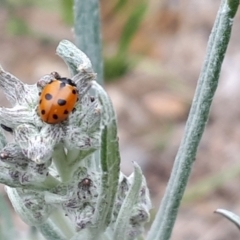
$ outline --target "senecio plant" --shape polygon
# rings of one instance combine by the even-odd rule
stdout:
[[[51,124],[42,121],[38,113],[39,95],[47,84],[54,79],[55,73],[48,74],[39,79],[36,84],[30,85],[25,84],[11,74],[0,68],[0,85],[13,108],[0,108],[1,137],[0,166],[0,182],[6,185],[6,190],[15,210],[28,225],[37,227],[46,238],[51,240],[88,239],[135,239],[143,233],[145,222],[149,220],[149,210],[151,206],[148,189],[144,178],[138,165],[134,163],[134,173],[128,177],[120,172],[120,158],[118,148],[118,142],[116,122],[116,117],[110,100],[103,88],[95,81],[96,75],[93,71],[90,61],[87,56],[67,40],[62,40],[57,49],[57,53],[65,61],[69,68],[72,80],[75,84],[78,92],[78,100],[75,106],[75,111],[69,115],[67,119],[59,123]],[[4,135],[6,131],[11,133],[13,139],[8,143]]]
[[[0,132],[0,182],[6,185],[6,190],[15,210],[27,224],[37,227],[44,237],[49,240],[127,240],[142,239],[143,228],[144,224],[149,218],[149,212],[151,205],[145,179],[138,165],[134,163],[134,173],[128,177],[120,172],[120,158],[118,144],[116,117],[110,100],[103,88],[95,81],[96,77],[88,57],[71,43],[65,40],[58,45],[57,53],[65,61],[69,68],[71,78],[78,93],[78,100],[75,106],[75,112],[70,114],[66,120],[55,124],[47,124],[39,115],[38,107],[41,93],[46,85],[58,75],[54,73],[44,76],[34,85],[24,84],[11,74],[0,68],[0,85],[14,108],[0,108],[0,123],[2,128]],[[221,67],[229,41],[234,18],[239,5],[239,0],[222,0],[208,44],[206,57],[200,74],[196,91],[187,122],[185,131],[162,202],[147,236],[146,240],[166,240],[170,238],[180,204],[196,155],[197,149],[209,115],[210,108],[218,83]],[[224,209],[219,209],[215,211],[224,216],[240,228],[240,217]],[[76,1],[75,9],[92,10],[88,5],[88,1]],[[6,131],[11,133],[12,141],[8,143],[4,135]],[[97,31],[90,31],[84,23],[86,35]],[[80,18],[85,24],[85,14],[79,14]],[[97,6],[98,1],[89,1],[92,5]],[[88,11],[94,13],[92,19],[97,16],[96,11]],[[80,28],[76,27],[76,37]],[[93,47],[88,47],[90,53]],[[81,4],[86,4],[84,9]],[[84,40],[89,38],[80,38]]]

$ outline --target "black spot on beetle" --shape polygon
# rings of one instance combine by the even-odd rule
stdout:
[[[72,92],[75,96],[76,93],[76,90],[74,89],[73,88]]]
[[[41,110],[41,114],[44,115],[45,114],[45,110]]]
[[[59,99],[57,102],[59,106],[63,106],[67,103],[66,100],[62,99]]]
[[[57,114],[53,114],[53,119],[57,120],[58,119],[58,115]]]
[[[47,100],[51,100],[53,96],[51,94],[47,93],[45,96],[46,101]]]
[[[65,115],[69,114],[69,111],[68,110],[64,110],[64,114],[67,114]]]

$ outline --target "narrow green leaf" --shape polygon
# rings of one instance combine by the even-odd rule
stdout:
[[[102,103],[103,118],[103,122],[104,128],[102,133],[101,152],[100,151],[101,156],[102,178],[101,182],[102,182],[100,195],[99,200],[97,204],[97,210],[95,215],[94,220],[100,232],[104,230],[107,227],[111,220],[114,202],[118,186],[119,173],[120,169],[120,158],[118,142],[116,117],[110,100],[106,93],[98,83],[94,83],[93,87],[96,89],[99,95],[100,102]]]
[[[135,163],[134,164],[134,177],[132,185],[123,203],[117,218],[115,225],[114,233],[113,238],[114,240],[118,240],[127,239],[127,233],[129,222],[129,220],[131,216],[133,207],[136,202],[137,202],[142,183],[142,172],[139,166]]]
[[[116,126],[109,124],[103,131],[102,137],[101,156],[101,164],[103,173],[102,178],[102,196],[106,196],[106,192],[108,196],[106,199],[102,199],[101,204],[106,206],[106,203],[103,202],[108,199],[108,205],[106,208],[107,211],[104,213],[106,214],[105,221],[106,226],[110,223],[112,215],[112,213],[115,197],[117,191],[119,174],[120,168],[120,159],[118,142],[117,135],[117,131]]]
[[[115,14],[125,6],[128,1],[129,0],[118,0],[114,7],[113,12]]]
[[[73,0],[61,0],[61,11],[62,17],[65,22],[66,24],[67,22],[67,24],[72,26],[73,24]]]
[[[139,3],[131,14],[125,25],[121,36],[118,53],[117,55],[120,55],[126,53],[130,44],[130,43],[136,32],[137,31],[140,24],[143,19],[145,13],[147,9],[147,2],[141,2],[143,3]]]
[[[221,215],[227,219],[229,220],[236,225],[239,230],[240,230],[240,217],[237,215],[227,210],[222,209],[218,209],[213,213],[217,213]]]

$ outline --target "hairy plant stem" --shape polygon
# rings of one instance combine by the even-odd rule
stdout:
[[[94,70],[97,74],[97,82],[103,86],[103,66],[102,53],[100,24],[99,7],[99,0],[90,0],[86,1],[80,0],[74,0],[74,27],[76,46],[84,52],[90,59]]]
[[[54,152],[53,155],[53,161],[55,166],[58,171],[59,174],[62,181],[65,182],[69,180],[71,175],[70,169],[66,160],[66,155],[64,151],[63,146],[60,145],[56,147]]]
[[[210,36],[208,45],[206,58],[198,80],[198,84],[187,122],[185,132],[178,151],[167,188],[158,212],[148,235],[147,240],[167,240],[171,237],[172,230],[183,194],[190,174],[193,163],[195,159],[198,146],[208,119],[210,107],[217,87],[221,67],[227,47],[230,38],[233,21],[235,15],[239,4],[239,0],[222,0],[211,35]]]
[[[61,210],[56,209],[51,215],[46,222],[38,226],[37,227],[37,228],[47,240],[65,240],[69,239],[73,236],[75,231],[73,227],[64,214]]]

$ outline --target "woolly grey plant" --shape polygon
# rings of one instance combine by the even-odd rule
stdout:
[[[0,132],[0,182],[6,185],[6,191],[16,212],[28,225],[37,227],[46,239],[106,239],[113,239],[117,240],[124,239],[135,239],[143,233],[145,223],[149,218],[149,210],[151,206],[148,189],[144,178],[138,165],[134,162],[134,173],[128,177],[120,172],[120,159],[118,144],[116,117],[110,100],[103,88],[95,81],[96,75],[93,71],[91,63],[87,56],[67,40],[62,40],[57,49],[57,53],[68,65],[72,81],[76,84],[79,99],[75,106],[76,110],[64,121],[56,124],[48,124],[40,118],[37,110],[39,102],[39,94],[49,82],[55,78],[55,73],[47,74],[38,80],[36,84],[31,85],[25,84],[11,74],[0,68],[0,85],[13,108],[0,107],[0,123],[2,128]],[[13,139],[7,143],[5,136],[6,131],[11,133]]]
[[[185,131],[178,151],[167,187],[159,209],[147,237],[147,240],[166,240],[170,239],[172,231],[177,215],[181,200],[183,196],[191,171],[191,169],[196,158],[197,149],[206,125],[209,115],[210,109],[215,92],[217,88],[222,64],[224,59],[228,44],[230,39],[233,22],[236,13],[240,2],[239,0],[222,0],[220,6],[208,43],[206,56],[199,78],[198,83],[186,125]],[[234,222],[239,221],[233,214],[229,214],[220,210],[220,214],[224,215]]]

